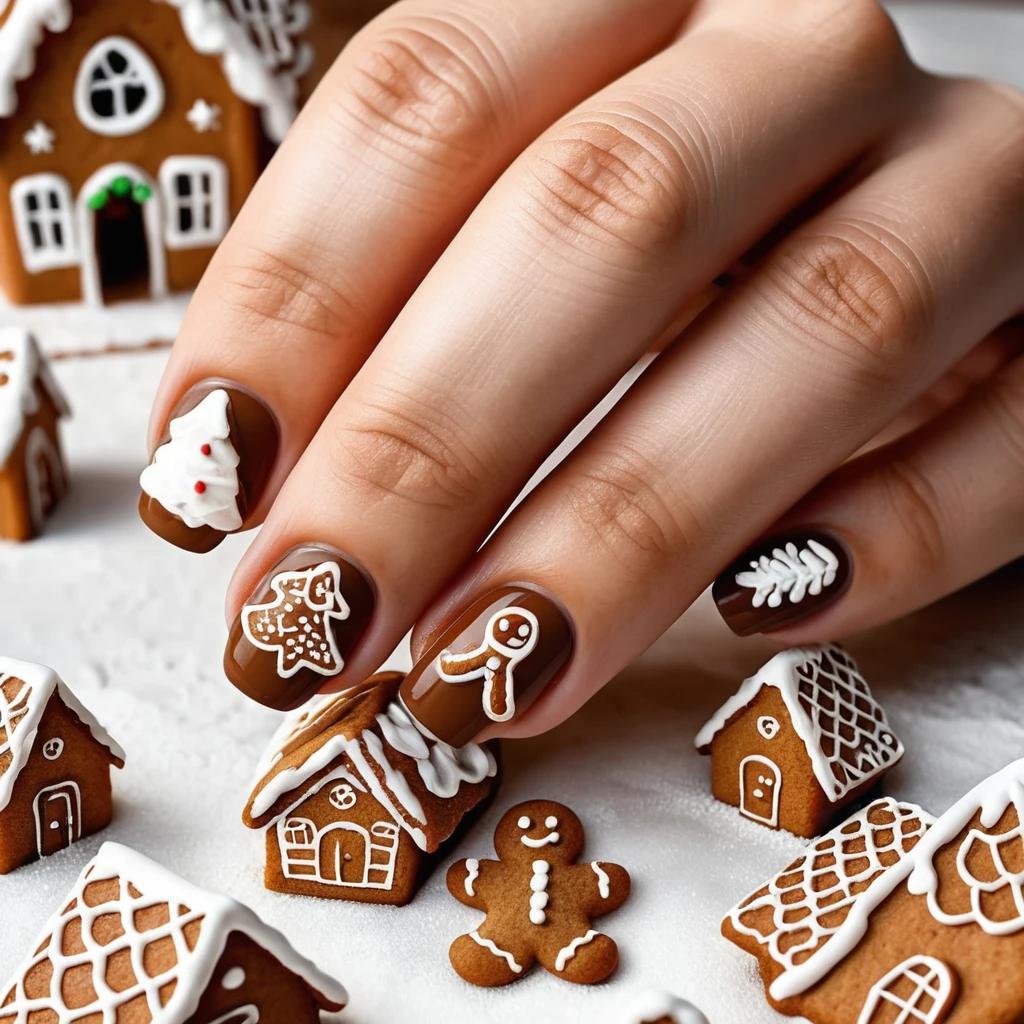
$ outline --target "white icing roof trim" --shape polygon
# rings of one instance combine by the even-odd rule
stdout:
[[[830,941],[812,958],[778,978],[770,988],[771,996],[780,1001],[801,994],[820,982],[855,948],[867,932],[871,916],[904,882],[908,882],[908,890],[915,895],[928,895],[930,912],[942,923],[953,924],[978,923],[972,915],[957,920],[936,912],[935,893],[938,883],[933,861],[939,851],[957,838],[973,817],[980,811],[985,827],[993,827],[1012,803],[1024,817],[1024,758],[987,779],[941,816],[907,858],[891,868],[861,897],[844,924]],[[1014,922],[1013,931],[1024,929],[1023,918]]]
[[[18,776],[28,762],[45,708],[55,691],[63,702],[89,730],[94,739],[107,749],[112,755],[123,762],[125,758],[125,752],[82,704],[53,670],[46,666],[21,661],[10,657],[0,656],[0,684],[12,677],[21,680],[30,687],[28,710],[9,737],[12,761],[7,770],[0,775],[0,811],[6,808],[11,798]]]
[[[706,1016],[690,1003],[668,992],[657,990],[647,990],[631,1006],[629,1019],[623,1024],[635,1024],[667,1018],[677,1024],[709,1024]]]
[[[186,904],[191,910],[202,914],[203,922],[195,949],[188,953],[183,943],[175,945],[179,963],[175,971],[177,982],[170,1000],[154,1018],[153,1024],[183,1024],[195,1011],[230,934],[236,931],[243,933],[274,956],[285,968],[302,978],[310,987],[334,1004],[345,1005],[349,999],[345,988],[297,952],[285,936],[264,922],[249,908],[231,898],[199,888],[139,853],[118,843],[106,842],[80,876],[71,895],[80,897],[87,883],[117,876],[124,883],[131,882],[147,901],[165,901],[172,905]],[[46,925],[36,946],[56,932],[59,939],[67,919],[59,910]],[[19,979],[31,964],[46,954],[31,954],[18,975]],[[18,1011],[18,997],[4,1009]],[[71,898],[61,901],[61,907],[66,908]]]
[[[41,355],[34,339],[23,327],[0,327],[0,352],[11,351],[14,359],[0,362],[0,373],[7,374],[8,382],[0,387],[0,468],[4,467],[23,432],[26,418],[38,412],[39,402],[35,385],[38,380],[61,415],[68,415],[69,409],[66,399],[53,377],[49,365]]]
[[[803,708],[800,699],[797,669],[806,663],[819,664],[826,653],[839,662],[853,661],[843,649],[835,645],[815,645],[781,652],[764,665],[755,675],[747,679],[736,694],[726,702],[698,734],[694,743],[698,750],[706,752],[718,734],[734,716],[748,707],[767,685],[779,689],[790,715],[793,727],[803,742],[811,761],[816,779],[828,797],[835,803],[852,790],[874,778],[900,760],[904,753],[903,744],[890,729],[883,710],[873,698],[862,678],[863,690],[857,692],[881,717],[878,727],[892,737],[893,746],[887,747],[874,741],[871,751],[861,750],[860,763],[853,765],[841,760],[847,779],[844,785],[839,783],[830,768],[837,755],[830,758],[822,751],[820,729]]]
[[[273,141],[280,142],[296,116],[296,83],[285,75],[275,74],[266,64],[258,49],[225,6],[216,0],[164,0],[178,9],[184,31],[192,47],[200,54],[220,57],[225,76],[236,95],[262,111],[264,129]],[[70,0],[18,0],[7,21],[0,29],[0,118],[13,116],[17,108],[16,83],[31,76],[35,68],[35,52],[42,42],[45,29],[56,33],[68,30],[73,19]]]

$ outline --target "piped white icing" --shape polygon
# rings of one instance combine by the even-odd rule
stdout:
[[[35,69],[35,55],[46,31],[57,33],[65,31],[71,23],[72,12],[70,0],[18,0],[0,31],[0,117],[11,117],[17,109],[16,83],[32,75]]]
[[[641,1022],[651,1022],[666,1018],[678,1024],[708,1024],[707,1018],[690,1003],[668,992],[657,990],[649,990],[641,995],[632,1006],[628,1020],[623,1024],[641,1024]]]
[[[803,547],[791,542],[750,563],[750,568],[735,575],[736,585],[754,590],[751,600],[752,607],[759,608],[765,605],[773,609],[780,607],[786,598],[792,604],[799,604],[808,596],[818,596],[836,581],[839,564],[838,556],[829,548],[815,539],[808,539]]]
[[[493,954],[505,960],[513,972],[517,974],[521,973],[523,968],[514,958],[512,954],[500,948],[490,939],[481,936],[477,930],[469,933],[470,938],[482,947],[488,950]]]
[[[533,872],[530,884],[531,889],[529,918],[532,924],[539,926],[545,924],[547,919],[546,910],[549,900],[549,896],[547,890],[550,877],[550,864],[544,860],[535,860],[532,866]]]
[[[610,898],[610,878],[606,871],[602,868],[598,862],[591,862],[591,866],[597,878],[599,894],[603,900]]]
[[[468,896],[475,896],[475,882],[479,876],[480,870],[479,860],[475,858],[467,858],[466,863],[467,874],[464,883],[464,887],[465,891]]]
[[[210,391],[191,411],[172,420],[169,426],[170,440],[157,449],[151,463],[141,473],[140,484],[143,491],[192,529],[204,526],[224,532],[238,531],[242,524],[237,499],[240,487],[237,471],[239,457],[230,439],[229,407],[231,398],[223,388]]]
[[[600,933],[593,929],[584,934],[574,939],[566,946],[561,949],[557,955],[555,965],[557,971],[562,972],[565,968],[570,960],[574,958],[579,948],[592,942]]]

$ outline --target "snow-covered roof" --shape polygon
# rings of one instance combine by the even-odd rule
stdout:
[[[96,741],[108,750],[114,762],[123,767],[125,756],[124,752],[53,670],[45,666],[0,655],[0,812],[8,805],[19,775],[28,762],[44,712],[55,692],[64,704],[85,726]]]
[[[745,681],[738,692],[708,721],[695,740],[697,748],[707,754],[716,736],[767,687],[776,687],[784,700],[794,728],[807,749],[817,781],[828,798],[834,803],[893,766],[902,756],[905,748],[890,728],[883,708],[876,702],[850,654],[837,645],[819,645],[785,651],[771,659],[758,673]]]
[[[167,3],[178,9],[184,31],[192,47],[200,54],[218,57],[231,88],[243,100],[261,110],[265,130],[273,141],[280,142],[295,118],[297,88],[294,77],[274,72],[245,30],[220,0],[149,0]],[[17,109],[17,83],[31,76],[35,69],[35,54],[47,31],[57,33],[67,31],[74,18],[71,0],[17,0],[7,20],[0,28],[0,118],[13,116]]]
[[[481,785],[497,773],[496,759],[488,747],[471,743],[456,749],[427,735],[396,697],[402,676],[397,673],[381,673],[355,688],[322,698],[313,705],[292,714],[279,727],[260,763],[259,775],[242,818],[248,826],[259,828],[273,823],[319,789],[337,770],[355,774],[400,827],[406,830],[420,848],[432,852],[453,833],[465,811],[450,800],[464,787],[476,787],[472,804],[484,798],[488,787]]]
[[[54,379],[47,362],[42,356],[34,339],[28,331],[20,327],[0,327],[0,469],[5,465],[23,432],[26,418],[39,410],[38,383],[50,398],[60,415],[67,415],[69,410],[65,397]]]
[[[112,1022],[118,1020],[118,1010],[134,1000],[144,1001],[152,1024],[183,1024],[192,1017],[232,933],[241,932],[273,955],[284,967],[304,980],[324,1010],[342,1009],[348,999],[345,988],[297,953],[286,938],[237,901],[199,888],[124,845],[107,842],[82,873],[68,897],[47,924],[32,953],[22,965],[8,991],[0,995],[4,1016],[13,1014],[13,1024],[26,1024],[32,1011],[51,1010],[61,1021],[94,1018]],[[89,966],[94,997],[87,1005],[66,1006],[61,983],[68,968]],[[240,988],[240,1004],[251,1002]],[[146,972],[137,969],[145,954]],[[31,997],[25,990],[31,973]],[[46,995],[39,994],[41,984],[46,986]]]

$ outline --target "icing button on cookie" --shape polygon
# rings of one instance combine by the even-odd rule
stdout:
[[[733,632],[742,636],[782,629],[829,607],[844,595],[852,582],[853,568],[849,549],[839,537],[826,530],[804,530],[766,539],[746,551],[717,578],[713,587],[713,597],[722,617]]]
[[[358,565],[335,549],[320,545],[305,545],[291,549],[266,576],[242,608],[231,629],[224,657],[224,671],[231,682],[252,700],[284,712],[299,707],[344,669],[345,663],[370,622],[375,604],[375,589],[368,575]]]
[[[456,939],[448,953],[454,969],[466,982],[485,987],[501,986],[519,979],[536,963],[561,979],[580,984],[596,984],[612,976],[618,965],[618,950],[614,940],[592,928],[592,920],[621,906],[630,894],[630,878],[625,869],[616,864],[596,861],[580,863],[585,837],[583,825],[570,809],[556,802],[538,800],[519,804],[505,813],[493,834],[497,860],[463,860],[451,866],[446,880],[449,891],[458,901],[488,915],[478,928]]]
[[[509,585],[493,591],[472,602],[424,652],[402,685],[401,695],[406,707],[432,735],[456,747],[477,737],[489,725],[503,723],[522,713],[567,664],[574,648],[573,629],[565,612],[550,598],[532,587]]]
[[[276,420],[264,403],[244,389],[224,381],[208,380],[195,385],[182,399],[140,480],[139,514],[146,526],[173,545],[200,554],[216,548],[226,534],[240,530],[250,510],[257,504],[277,457],[280,436]]]

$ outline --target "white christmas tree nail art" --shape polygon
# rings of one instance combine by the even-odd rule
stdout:
[[[143,471],[139,481],[143,491],[193,530],[205,526],[225,533],[237,530],[243,525],[237,502],[240,486],[237,470],[239,457],[230,439],[229,407],[231,399],[225,390],[218,389],[211,392],[191,411],[171,421],[169,428],[170,440],[155,451],[152,463]]]
[[[324,676],[335,676],[345,666],[333,636],[332,623],[348,618],[350,610],[340,590],[341,570],[335,562],[325,562],[309,570],[279,573],[269,584],[275,596],[268,604],[245,605],[241,615],[243,632],[250,643],[262,650],[277,654],[277,673],[282,678],[289,678],[304,667]]]
[[[829,548],[815,539],[809,539],[803,547],[791,541],[783,547],[777,547],[770,553],[750,562],[750,569],[736,574],[735,579],[738,586],[754,590],[751,606],[758,609],[767,604],[768,608],[778,608],[787,596],[791,604],[798,604],[808,596],[817,596],[836,581],[840,562],[838,556]]]

